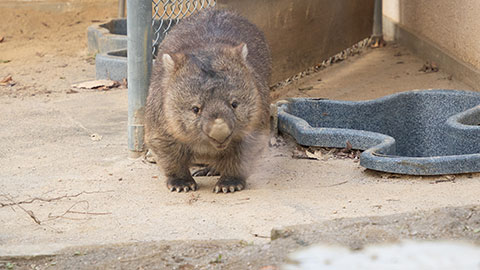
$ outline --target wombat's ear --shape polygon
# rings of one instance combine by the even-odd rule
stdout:
[[[179,67],[183,64],[185,57],[185,55],[179,53],[175,54],[170,54],[166,53],[162,55],[162,60],[163,66],[166,71],[170,73],[172,73],[179,69]]]
[[[242,44],[236,46],[232,48],[232,50],[235,54],[239,56],[245,61],[247,61],[248,51],[248,49],[247,44],[243,43],[240,43]]]

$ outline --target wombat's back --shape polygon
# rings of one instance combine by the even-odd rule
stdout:
[[[262,83],[268,86],[270,82],[271,72],[271,63],[270,54],[266,40],[262,32],[254,25],[240,16],[230,11],[209,8],[182,20],[181,23],[173,27],[159,47],[158,55],[165,53],[189,53],[206,48],[214,47],[220,45],[225,45],[236,46],[242,43],[247,44],[248,50],[247,60],[258,76]]]

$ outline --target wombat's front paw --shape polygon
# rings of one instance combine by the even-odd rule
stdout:
[[[245,188],[247,182],[243,179],[235,177],[221,177],[216,184],[214,188],[214,192],[218,194],[221,190],[224,193],[239,191]]]
[[[170,191],[175,191],[180,192],[182,191],[187,192],[191,190],[194,191],[197,189],[197,185],[195,181],[192,179],[186,179],[169,177],[167,180],[167,186]]]

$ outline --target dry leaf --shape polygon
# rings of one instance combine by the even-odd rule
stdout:
[[[92,141],[100,141],[103,137],[100,135],[96,133],[94,133],[90,135],[90,137]]]
[[[299,159],[310,159],[307,155],[305,150],[301,150],[295,149],[293,152],[292,158]]]
[[[264,266],[261,268],[259,269],[262,270],[277,270],[278,268],[276,266],[272,265],[267,265],[269,266]]]
[[[84,89],[90,89],[107,90],[109,89],[118,87],[120,85],[118,82],[110,80],[96,80],[92,81],[89,81],[72,85],[73,88]]]
[[[427,61],[427,62],[418,70],[426,73],[437,72],[439,71],[439,67],[438,66],[435,62],[431,62],[431,63]]]
[[[322,158],[322,154],[320,150],[315,150],[313,153],[307,150],[308,151],[305,151],[306,156],[311,159],[315,159],[320,160]]]
[[[297,89],[300,91],[306,91],[311,90],[315,87],[311,86],[309,86],[307,87]]]
[[[70,89],[66,91],[66,94],[73,94],[78,93],[78,91],[71,89]]]
[[[346,148],[343,150],[347,151],[351,151],[352,149],[352,145],[347,139],[346,144]]]
[[[12,76],[10,75],[7,76],[0,81],[0,86],[12,86],[16,84],[13,80]]]

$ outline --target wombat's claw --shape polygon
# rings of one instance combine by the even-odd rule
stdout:
[[[230,178],[228,179],[220,179],[216,184],[213,191],[216,193],[222,192],[225,193],[229,193],[227,192],[233,193],[236,191],[240,191],[244,189],[245,185],[245,181],[240,179],[234,178]]]
[[[172,192],[174,191],[179,192],[183,192],[181,191],[187,192],[191,190],[191,191],[195,191],[197,189],[197,185],[195,181],[194,180],[174,179],[168,179],[167,181],[167,185],[168,189]]]

